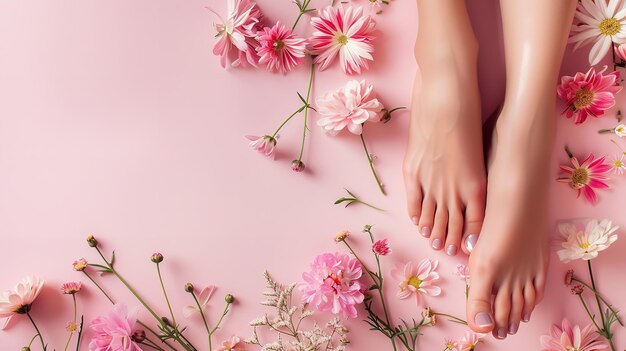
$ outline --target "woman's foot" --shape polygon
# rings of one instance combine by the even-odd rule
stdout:
[[[425,45],[421,50],[419,38],[416,49],[419,68],[415,79],[408,146],[404,161],[404,174],[407,196],[408,215],[422,236],[429,238],[429,246],[436,250],[444,250],[449,255],[455,255],[460,249],[469,253],[475,244],[482,225],[485,205],[485,187],[486,181],[481,130],[482,125],[476,69],[476,59],[477,47],[469,43],[451,48],[443,43],[436,47]]]
[[[472,278],[467,305],[467,316],[469,325],[474,331],[482,333],[492,332],[495,337],[501,339],[516,333],[521,321],[527,322],[536,304],[542,299],[549,256],[548,235],[549,226],[547,201],[550,161],[554,129],[552,121],[555,115],[554,101],[549,101],[534,109],[529,106],[505,106],[496,125],[492,151],[489,161],[486,214],[479,240],[470,257],[469,265]],[[554,100],[552,96],[547,96],[548,100]]]

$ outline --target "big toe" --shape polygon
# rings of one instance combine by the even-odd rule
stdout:
[[[472,273],[471,284],[469,291],[466,309],[466,313],[468,325],[475,333],[489,333],[494,329],[495,323],[492,311],[492,294],[493,282],[490,276],[485,274],[481,275]],[[470,271],[472,271],[472,267],[470,267]]]

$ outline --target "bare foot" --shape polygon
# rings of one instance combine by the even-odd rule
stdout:
[[[502,339],[517,332],[520,321],[528,321],[536,304],[542,299],[549,256],[548,237],[548,209],[547,202],[550,160],[554,130],[553,123],[536,121],[552,121],[555,115],[554,101],[534,109],[524,109],[519,106],[505,106],[496,125],[492,151],[489,161],[486,215],[478,242],[470,256],[469,265],[472,278],[467,307],[467,316],[470,327],[476,332],[484,333],[491,332],[497,338]]]
[[[468,254],[475,245],[482,225],[484,213],[486,180],[482,142],[480,100],[476,74],[476,47],[456,48],[449,49],[442,45],[420,49],[418,39],[417,58],[419,66],[414,85],[412,113],[408,145],[404,161],[404,176],[409,217],[418,228],[421,235],[430,239],[429,245],[435,250],[444,250],[449,255],[455,255],[460,248]]]

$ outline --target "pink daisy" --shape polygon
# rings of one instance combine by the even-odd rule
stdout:
[[[598,335],[594,330],[593,326],[589,325],[581,329],[577,324],[573,326],[567,319],[563,319],[561,328],[556,324],[552,326],[550,335],[545,335],[541,336],[540,341],[543,348],[541,351],[565,351],[569,350],[586,351],[592,351],[608,349],[608,345],[602,341],[598,340]]]
[[[363,291],[365,286],[358,281],[362,274],[362,267],[356,258],[352,258],[344,254],[334,253],[325,253],[316,257],[311,265],[311,272],[305,272],[302,276],[304,283],[301,287],[303,294],[303,300],[314,308],[320,311],[325,312],[329,311],[335,314],[341,314],[345,317],[355,318],[357,315],[356,305],[361,304],[364,300],[364,296]]]
[[[560,165],[560,170],[565,174],[557,179],[559,182],[568,183],[574,189],[578,191],[578,196],[584,194],[586,200],[593,204],[598,200],[594,189],[605,189],[609,187],[604,181],[609,179],[604,175],[612,170],[612,166],[604,163],[606,155],[596,159],[592,153],[588,156],[581,165],[575,156],[571,160],[573,167]]]
[[[579,72],[574,76],[562,76],[561,83],[557,88],[557,92],[560,98],[564,100],[568,105],[567,109],[564,112],[567,118],[575,117],[575,123],[580,124],[584,122],[589,115],[596,117],[603,115],[605,111],[615,105],[615,98],[614,94],[621,91],[622,87],[616,85],[619,77],[619,72],[615,71],[603,76],[603,74],[607,69],[606,65],[601,71],[596,72],[592,66],[586,74]]]
[[[375,21],[368,15],[364,15],[361,7],[355,8],[351,6],[345,8],[341,5],[337,7],[329,6],[319,11],[319,16],[311,19],[311,23],[315,30],[310,41],[310,49],[313,55],[317,55],[315,62],[321,64],[320,70],[326,69],[339,55],[340,65],[346,74],[361,73],[362,68],[368,69],[368,61],[373,61],[372,53],[374,49],[371,41],[375,38],[371,35],[375,27]]]
[[[68,294],[72,295],[75,294],[80,291],[82,287],[82,283],[80,282],[68,282],[63,284],[62,283],[61,290],[64,294]]]
[[[268,71],[279,72],[284,74],[290,71],[302,62],[305,56],[306,42],[304,39],[296,37],[292,30],[279,22],[272,27],[266,27],[258,33],[257,39],[260,45],[256,48],[259,59],[259,64],[265,64]]]
[[[622,61],[626,61],[626,44],[622,44],[620,45],[616,45],[615,48],[615,53],[618,58]]]
[[[415,294],[417,303],[420,304],[422,294],[433,296],[438,296],[441,292],[441,288],[435,284],[440,279],[439,275],[436,271],[438,264],[438,260],[432,260],[425,258],[416,267],[411,261],[404,265],[398,264],[391,272],[393,278],[399,281],[398,285],[399,289],[397,296],[401,299],[406,299]]]
[[[229,338],[230,339],[225,340],[222,344],[216,351],[245,351],[245,343],[238,337],[234,335]]]
[[[460,351],[475,351],[477,346],[481,341],[482,337],[478,334],[468,331],[467,330],[464,336],[460,341],[459,343]]]
[[[227,0],[227,8],[228,16],[226,20],[215,25],[218,40],[213,49],[214,54],[221,57],[220,62],[222,67],[226,67],[227,61],[232,61],[233,66],[244,66],[249,65],[256,66],[257,60],[255,49],[258,44],[255,38],[257,33],[261,28],[261,23],[263,16],[256,3],[250,0]]]
[[[388,239],[381,239],[383,240],[378,240],[373,244],[372,249],[375,253],[379,255],[384,256],[391,253],[392,252]]]
[[[31,306],[42,290],[45,282],[39,277],[34,275],[29,275],[20,281],[13,290],[5,290],[0,297],[0,318],[6,318],[5,322],[2,329],[5,329],[11,319],[17,314],[26,314],[31,310]]]
[[[245,137],[250,141],[249,146],[254,150],[264,155],[269,158],[274,159],[274,153],[275,147],[277,143],[275,138],[269,135],[259,136],[249,135]]]
[[[451,339],[445,339],[445,347],[444,351],[459,351],[460,344],[456,341]]]
[[[137,316],[138,310],[136,309],[129,311],[125,305],[120,304],[116,304],[113,309],[108,315],[99,317],[94,320],[90,323],[90,328],[92,332],[92,338],[89,344],[89,351],[142,351],[140,347],[132,338],[137,321]]]

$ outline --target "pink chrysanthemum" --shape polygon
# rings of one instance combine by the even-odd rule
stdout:
[[[261,28],[261,23],[263,16],[256,3],[250,0],[227,0],[227,9],[228,15],[227,19],[215,25],[218,40],[213,49],[213,53],[221,58],[220,61],[222,67],[226,67],[227,61],[232,61],[233,67],[251,65],[256,67],[257,58],[255,49],[258,45],[255,38],[257,33]]]
[[[620,76],[618,71],[603,75],[607,68],[606,65],[601,71],[597,72],[592,66],[586,74],[579,72],[574,76],[562,76],[561,83],[557,88],[557,92],[560,98],[564,100],[569,106],[564,112],[567,118],[574,117],[576,125],[584,122],[588,116],[597,117],[603,115],[605,111],[615,105],[615,94],[623,88],[615,84]]]
[[[258,136],[249,135],[245,137],[250,141],[249,146],[254,150],[264,155],[269,158],[273,159],[274,155],[275,147],[277,143],[276,138],[268,135]]]
[[[21,280],[15,287],[13,290],[5,290],[0,297],[0,318],[6,318],[5,322],[2,329],[5,329],[11,319],[17,314],[24,314],[30,311],[31,306],[42,290],[45,282],[39,277],[34,275],[30,275]]]
[[[461,351],[475,351],[477,346],[481,341],[481,335],[468,331],[467,330],[464,336],[461,340],[460,339],[459,346]]]
[[[584,194],[586,200],[591,203],[596,203],[597,197],[594,189],[605,189],[609,187],[604,181],[608,179],[605,174],[612,170],[612,166],[604,163],[606,155],[596,159],[592,153],[588,156],[581,165],[575,156],[570,159],[573,167],[561,165],[560,170],[565,174],[557,179],[559,182],[568,183],[574,189],[578,191],[578,196]]]
[[[435,284],[440,279],[439,275],[436,271],[438,265],[438,261],[425,258],[416,266],[411,261],[404,265],[398,264],[391,272],[393,278],[399,281],[398,285],[399,289],[397,296],[402,300],[414,295],[418,304],[421,304],[421,298],[422,294],[433,296],[438,296],[441,292],[441,288]]]
[[[375,122],[379,122],[381,118],[381,113],[384,108],[382,104],[376,97],[372,85],[367,85],[364,80],[360,81],[353,80],[348,82],[345,86],[333,92],[328,93],[322,97],[317,99],[316,102],[318,108],[317,112],[324,118],[319,119],[317,123],[321,128],[329,134],[335,135],[347,127],[350,132],[357,135],[362,134],[362,124],[368,121]]]
[[[257,39],[260,45],[256,48],[259,59],[259,64],[264,64],[269,71],[274,72],[280,72],[284,74],[290,71],[302,62],[305,56],[306,44],[306,40],[301,38],[296,37],[292,30],[279,22],[272,27],[266,27],[258,33]]]
[[[125,305],[120,304],[116,304],[113,309],[108,315],[99,317],[94,320],[90,323],[90,328],[93,333],[89,346],[89,351],[140,351],[142,350],[136,342],[132,338],[136,323],[138,310],[136,309],[129,311]]]
[[[316,309],[323,312],[329,311],[335,314],[342,314],[344,317],[355,318],[357,315],[356,305],[361,304],[364,299],[363,289],[366,287],[358,281],[362,274],[362,267],[358,260],[347,255],[336,253],[325,253],[316,257],[311,265],[311,271],[303,273],[302,277],[305,283],[300,287],[303,293],[303,300],[311,306]]]
[[[82,287],[82,283],[80,282],[67,282],[63,284],[62,283],[61,290],[64,294],[71,294],[71,295],[75,294],[80,291]]]
[[[326,69],[338,55],[341,66],[345,73],[351,74],[356,73],[361,73],[362,68],[368,69],[368,61],[373,61],[372,54],[374,50],[372,43],[373,39],[372,33],[375,27],[375,21],[368,15],[364,15],[361,7],[356,8],[351,6],[345,7],[341,6],[335,7],[329,6],[319,11],[319,16],[311,18],[311,23],[315,30],[310,40],[310,50],[313,55],[317,55],[315,62],[321,64],[320,70]]]
[[[388,239],[381,239],[383,240],[378,240],[373,244],[372,249],[375,253],[379,255],[384,256],[391,253],[392,252]]]
[[[238,337],[234,335],[229,338],[230,339],[225,340],[222,344],[216,351],[245,351],[245,343]]]
[[[608,345],[602,341],[598,340],[598,335],[591,324],[581,329],[577,324],[573,326],[567,319],[563,319],[561,327],[555,324],[551,327],[550,335],[545,335],[541,336],[540,340],[542,347],[542,351],[567,351],[571,350],[584,351],[592,351],[608,349]]]

